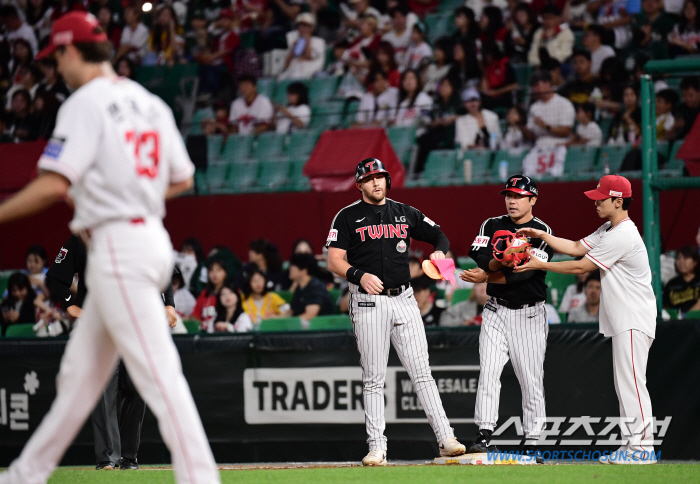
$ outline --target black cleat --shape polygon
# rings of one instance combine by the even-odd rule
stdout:
[[[491,430],[484,429],[480,429],[474,442],[467,451],[468,454],[481,453],[494,452],[498,452],[498,448],[493,445],[489,445],[490,439],[492,432]]]
[[[138,470],[139,466],[136,460],[137,459],[121,459],[120,464],[121,471],[122,470]]]
[[[536,445],[526,445],[525,448],[525,454],[530,457],[535,456],[536,463],[539,464],[545,464],[545,462],[542,456],[541,452]]]
[[[107,461],[103,461],[105,462],[99,462],[96,466],[96,470],[113,470],[118,467],[118,465],[114,463]]]

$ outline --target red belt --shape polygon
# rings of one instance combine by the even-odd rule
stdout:
[[[132,224],[145,224],[145,222],[144,218],[133,218],[135,219],[131,219],[130,222]]]

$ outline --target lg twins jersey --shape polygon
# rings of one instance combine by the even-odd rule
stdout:
[[[71,182],[70,194],[75,204],[75,214],[69,228],[73,231],[94,227],[107,221],[154,217],[162,218],[165,214],[164,197],[169,184],[185,181],[192,176],[194,169],[177,128],[170,108],[160,99],[129,79],[99,77],[87,83],[70,96],[60,108],[54,133],[39,161],[39,168],[61,174]]]

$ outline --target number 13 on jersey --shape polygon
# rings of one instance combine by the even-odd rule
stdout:
[[[154,131],[147,131],[139,133],[129,130],[126,134],[126,143],[134,145],[134,156],[136,163],[136,171],[139,176],[146,176],[150,178],[155,178],[158,173],[158,169],[160,153],[160,145],[158,132]]]

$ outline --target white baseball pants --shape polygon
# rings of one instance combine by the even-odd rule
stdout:
[[[479,341],[480,371],[475,410],[475,423],[482,429],[494,430],[497,423],[501,384],[500,379],[503,368],[510,358],[521,389],[523,413],[523,429],[528,440],[538,438],[545,426],[546,415],[543,379],[544,375],[543,369],[548,331],[548,322],[543,301],[527,308],[514,310],[498,304],[495,298],[490,298],[486,305],[482,314],[482,323]]]
[[[386,425],[384,415],[384,386],[391,342],[394,347],[413,384],[415,390],[438,441],[455,436],[444,410],[438,390],[430,370],[427,340],[420,312],[410,287],[399,295],[394,297],[369,295],[358,292],[358,286],[351,284],[349,310],[360,355],[360,362],[363,372],[363,392],[366,426],[368,437],[369,450],[387,450],[387,440],[384,433]]]
[[[654,448],[652,405],[646,383],[646,371],[649,351],[654,339],[639,330],[628,330],[612,337],[614,381],[620,407],[620,415],[627,425],[621,425],[623,440],[628,439],[628,444],[622,447],[631,452],[642,451],[653,452]],[[629,431],[627,436],[624,430]]]
[[[144,221],[108,223],[93,230],[85,281],[89,289],[80,323],[67,344],[57,379],[57,395],[49,411],[5,476],[0,476],[0,481],[15,484],[45,484],[97,402],[120,356],[126,366],[139,393],[158,419],[160,432],[172,455],[176,481],[183,484],[220,484],[219,473],[187,383],[183,375],[180,360],[166,320],[161,293],[172,273],[172,247],[167,233],[158,218]]]

